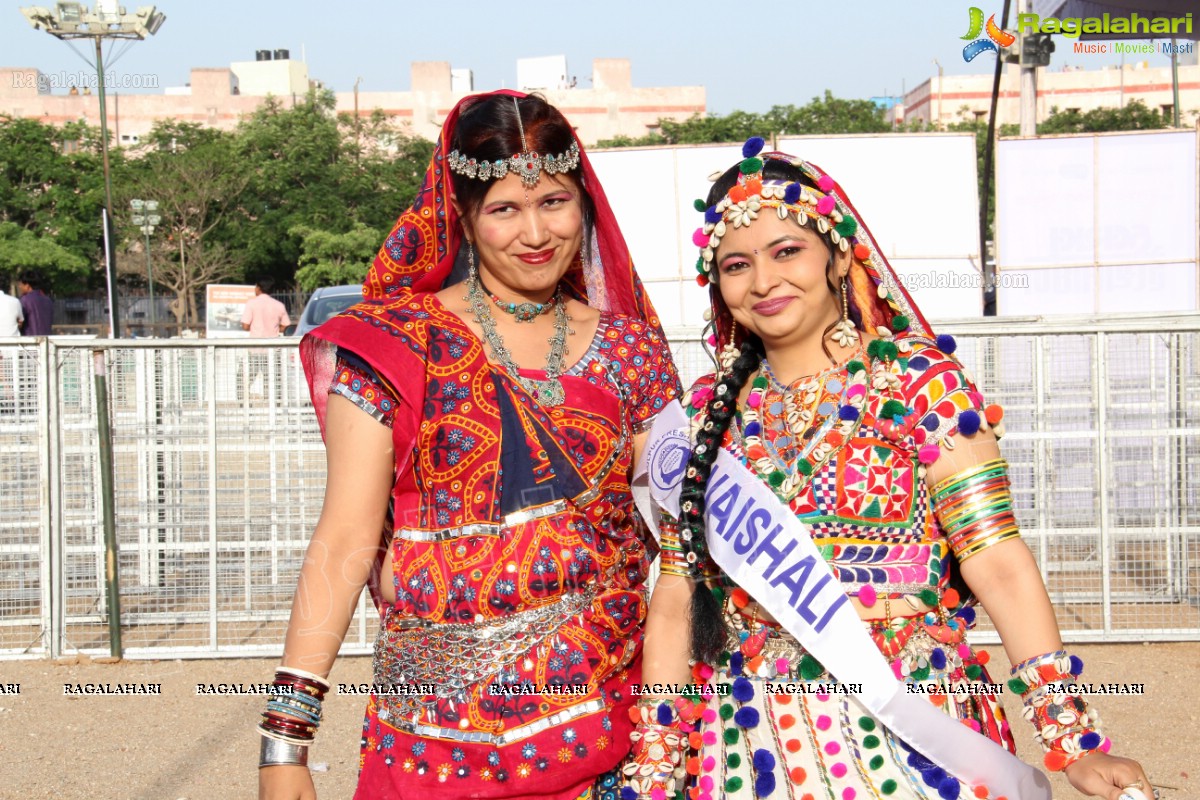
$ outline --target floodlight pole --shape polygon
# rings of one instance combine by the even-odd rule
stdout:
[[[31,7],[20,9],[35,29],[43,30],[61,40],[92,38],[95,44],[104,188],[105,192],[104,219],[105,256],[111,338],[120,338],[121,333],[116,285],[115,232],[111,227],[114,223],[112,196],[106,102],[106,83],[104,71],[102,45],[104,39],[143,39],[157,32],[165,20],[165,15],[157,12],[154,6],[140,7],[135,14],[126,14],[122,7],[117,15],[98,11],[94,14],[86,11],[82,3],[58,3],[58,14],[42,7]]]
[[[98,98],[101,135],[102,162],[105,196],[105,206],[107,213],[107,224],[111,224],[114,219],[113,214],[109,152],[109,140],[106,110],[106,83],[103,68],[103,56],[102,51],[103,35],[94,36],[96,55],[96,66],[98,78]],[[115,259],[116,246],[114,241],[109,240],[109,247],[105,255],[107,284],[110,288],[109,298],[111,327],[110,338],[121,338],[119,303],[116,290],[117,278]]]

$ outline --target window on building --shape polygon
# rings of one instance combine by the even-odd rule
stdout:
[[[1173,104],[1165,104],[1160,105],[1160,109],[1163,119],[1173,119],[1174,108]]]

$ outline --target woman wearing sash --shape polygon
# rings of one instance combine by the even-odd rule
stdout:
[[[746,143],[742,161],[718,178],[706,201],[696,201],[705,221],[695,235],[701,286],[709,284],[719,355],[719,372],[700,380],[684,398],[692,448],[677,499],[678,514],[660,526],[663,559],[648,618],[643,679],[648,696],[639,700],[632,758],[625,768],[624,798],[656,798],[685,787],[689,800],[766,797],[836,799],[1050,797],[1045,777],[1011,757],[1015,743],[987,670],[987,653],[972,650],[964,638],[975,619],[972,596],[987,610],[1016,669],[1006,689],[1021,694],[1047,769],[1062,770],[1081,793],[1112,799],[1150,797],[1152,787],[1138,763],[1106,754],[1110,746],[1083,698],[1065,689],[1081,672],[1082,661],[1064,651],[1044,584],[1014,522],[1005,464],[996,445],[1004,426],[1001,408],[987,404],[955,356],[954,338],[934,335],[836,181],[811,164],[783,153],[764,153],[761,138]],[[874,686],[846,682],[855,673],[871,676]],[[785,543],[789,523],[806,541]],[[879,678],[889,691],[910,696],[889,704]],[[746,485],[767,503],[753,506]],[[878,662],[877,673],[861,667],[860,660]],[[837,667],[828,671],[815,649]],[[812,549],[807,562],[792,553]]]
[[[448,116],[421,189],[384,244],[364,284],[364,301],[323,325],[302,341],[301,353],[328,451],[328,484],[324,507],[303,566],[273,698],[262,717],[261,798],[314,797],[306,762],[333,663],[364,583],[369,584],[381,616],[371,693],[363,726],[357,798],[596,798],[616,795],[616,767],[629,749],[631,682],[638,677],[650,548],[629,494],[629,472],[646,425],[679,391],[675,369],[602,189],[568,121],[540,97],[502,92],[465,98]]]

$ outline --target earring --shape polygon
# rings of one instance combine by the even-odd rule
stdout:
[[[859,336],[854,323],[849,317],[848,310],[848,285],[844,278],[841,285],[842,304],[842,315],[840,320],[834,327],[832,334],[833,340],[842,347],[851,347],[859,344]]]
[[[467,282],[472,283],[478,280],[478,274],[476,266],[475,254],[472,242],[468,241],[468,271]]]
[[[732,370],[732,366],[740,354],[740,349],[736,344],[738,323],[733,321],[727,343],[723,346],[718,357],[718,361],[721,375],[728,375]]]

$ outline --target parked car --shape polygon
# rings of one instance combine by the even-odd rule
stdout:
[[[362,300],[362,288],[360,284],[318,288],[310,297],[293,331],[294,335],[302,336],[344,310]]]

